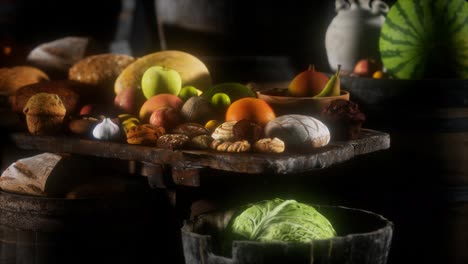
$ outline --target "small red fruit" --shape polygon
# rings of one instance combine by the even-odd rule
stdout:
[[[376,60],[374,59],[360,59],[356,64],[354,68],[353,73],[359,76],[364,77],[372,77],[373,73],[377,71],[382,70],[382,64]]]

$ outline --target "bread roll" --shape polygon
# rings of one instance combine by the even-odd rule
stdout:
[[[26,116],[26,121],[29,132],[34,135],[51,135],[59,133],[62,129],[63,122],[66,112],[66,110],[59,96],[55,94],[45,93],[38,93],[30,98],[23,110],[23,112]]]
[[[9,96],[13,94],[21,87],[31,84],[49,80],[48,75],[39,69],[35,67],[27,66],[15,66],[17,67],[5,68],[0,68],[0,95]]]

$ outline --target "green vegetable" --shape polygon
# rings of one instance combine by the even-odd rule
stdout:
[[[325,239],[333,237],[336,233],[330,222],[314,208],[312,206],[292,200],[272,199],[274,200],[267,200],[252,204],[231,220],[231,224],[229,228],[233,240],[252,240],[264,242],[276,241],[299,242],[307,243],[314,239]]]

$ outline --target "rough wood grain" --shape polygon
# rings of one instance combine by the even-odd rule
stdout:
[[[197,168],[202,167],[227,171],[252,174],[263,173],[271,173],[282,174],[297,173],[324,168],[352,159],[355,155],[361,155],[389,148],[391,139],[387,133],[363,129],[360,138],[356,140],[331,143],[324,147],[318,148],[307,154],[286,153],[278,154],[244,153],[224,153],[208,150],[201,151],[197,150],[178,150],[174,151],[152,147],[139,146],[113,142],[107,142],[66,137],[33,136],[25,133],[16,133],[11,135],[12,140],[19,148],[61,153],[61,152],[127,160],[134,160],[158,164],[164,164],[179,168]]]
[[[233,241],[231,247],[226,247],[225,236],[225,231],[234,211],[219,211],[205,214],[185,223],[181,230],[184,253],[186,263],[213,264],[242,264],[255,263],[264,264],[277,263],[300,264],[340,264],[344,263],[355,264],[386,264],[391,245],[393,232],[393,223],[382,216],[371,212],[353,208],[326,206],[316,206],[317,210],[324,214],[334,225],[337,229],[338,236],[328,239],[314,240],[309,243],[275,242],[266,243],[254,241],[240,240]],[[231,250],[231,255],[227,256],[223,249],[223,243],[227,251]]]

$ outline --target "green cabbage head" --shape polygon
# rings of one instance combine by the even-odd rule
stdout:
[[[277,241],[292,242],[300,242],[307,243],[314,239],[326,239],[336,236],[336,233],[330,222],[313,207],[309,205],[292,200],[277,199],[267,200],[256,203],[249,206],[232,220],[230,225],[232,239],[239,240],[251,240],[265,242]]]

